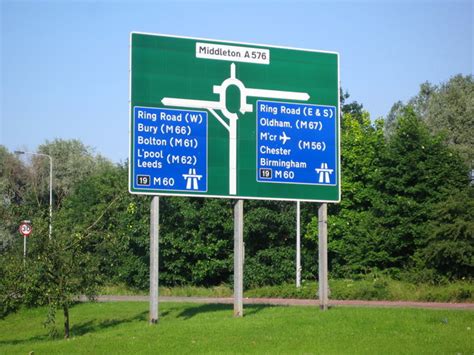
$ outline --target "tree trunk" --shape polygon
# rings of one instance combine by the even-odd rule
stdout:
[[[64,338],[67,339],[68,339],[70,334],[69,330],[69,311],[68,306],[67,304],[63,304],[64,323]]]

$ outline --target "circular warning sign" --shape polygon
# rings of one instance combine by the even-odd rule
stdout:
[[[28,223],[22,222],[19,227],[19,231],[22,235],[26,237],[30,235],[32,231],[32,226]]]

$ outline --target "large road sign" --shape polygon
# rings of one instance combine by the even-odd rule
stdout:
[[[131,193],[161,195],[318,201],[323,202],[338,202],[340,197],[339,98],[339,57],[337,53],[191,38],[139,33],[131,33],[130,104],[130,159],[129,188]]]

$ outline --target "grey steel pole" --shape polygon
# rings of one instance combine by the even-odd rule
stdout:
[[[244,200],[237,200],[234,206],[234,317],[243,317],[243,204]]]
[[[24,257],[23,262],[25,265],[26,261],[26,241],[27,237],[25,235],[23,236],[24,240],[24,251],[23,255]]]
[[[296,210],[296,286],[297,288],[301,287],[301,239],[300,232],[301,234],[300,227],[300,201],[297,201]]]
[[[153,196],[151,204],[150,219],[150,305],[149,324],[156,324],[158,321],[158,286],[159,268],[158,270],[159,262],[159,196]]]
[[[324,311],[328,309],[328,270],[327,247],[327,205],[328,204],[324,203],[320,205],[318,212],[318,223],[319,245],[319,295],[320,309]]]

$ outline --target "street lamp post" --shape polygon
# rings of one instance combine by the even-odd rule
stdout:
[[[23,154],[27,154],[41,156],[49,158],[50,166],[50,174],[49,185],[50,189],[49,204],[49,239],[51,239],[52,231],[52,179],[53,165],[53,161],[51,156],[47,154],[30,152],[22,151],[15,151],[14,153],[19,155]]]

